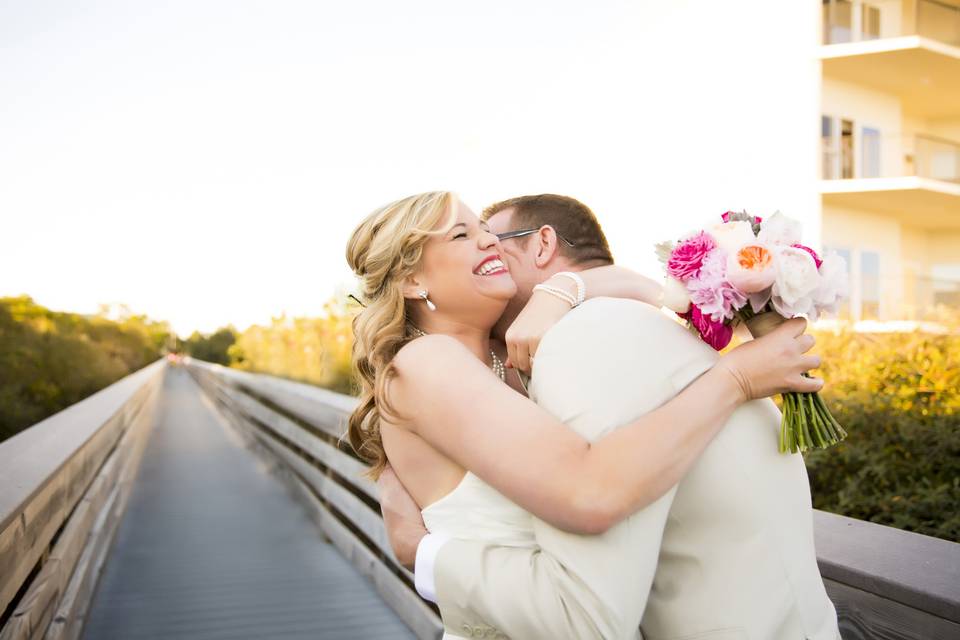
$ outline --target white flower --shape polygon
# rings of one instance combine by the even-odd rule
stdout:
[[[769,245],[780,245],[789,246],[800,243],[801,239],[802,227],[801,223],[784,215],[778,211],[771,216],[764,219],[761,223],[759,232],[757,236],[758,240]]]
[[[667,275],[662,294],[663,306],[679,314],[687,313],[690,307],[690,296],[685,284],[678,279]]]
[[[819,270],[820,276],[820,285],[815,296],[816,305],[820,311],[835,314],[838,310],[839,302],[848,296],[849,278],[846,261],[837,252],[832,252],[824,256]]]
[[[707,231],[716,241],[718,245],[725,253],[730,254],[736,253],[740,248],[746,244],[756,242],[757,239],[752,230],[752,225],[745,221],[735,221],[733,222],[717,224]]]
[[[809,315],[814,319],[816,315],[816,307],[814,303],[814,297],[820,285],[820,277],[813,257],[805,250],[788,246],[775,246],[777,275],[772,288],[772,303],[777,312],[787,318],[791,318],[801,314]]]

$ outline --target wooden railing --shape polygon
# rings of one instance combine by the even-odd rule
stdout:
[[[123,511],[153,419],[166,364],[158,361],[20,433],[0,445],[0,640],[45,638],[49,640],[78,637],[101,566]]]
[[[361,475],[367,468],[339,441],[356,400],[351,397],[270,376],[247,373],[193,360],[187,366],[192,375],[261,451],[283,465],[280,471],[309,507],[321,529],[358,570],[372,580],[379,592],[420,638],[438,638],[442,631],[438,613],[415,594],[411,573],[401,567],[392,553],[379,512],[376,485]],[[877,638],[931,640],[960,638],[960,544],[819,511],[815,513],[815,531],[819,565],[829,594],[836,605],[844,639]]]

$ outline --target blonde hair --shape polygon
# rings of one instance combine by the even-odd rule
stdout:
[[[354,231],[347,245],[346,260],[360,280],[360,291],[364,307],[353,321],[354,338],[353,357],[361,387],[359,404],[349,418],[347,438],[354,451],[372,466],[368,474],[377,479],[387,462],[380,431],[381,415],[396,415],[386,396],[388,382],[395,374],[392,361],[397,352],[415,336],[403,290],[404,278],[415,273],[420,264],[424,246],[430,238],[447,232],[454,225],[456,196],[452,192],[438,191],[414,195],[381,207],[368,216]]]

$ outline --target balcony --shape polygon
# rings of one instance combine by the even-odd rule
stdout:
[[[862,134],[856,138],[851,136],[823,137],[823,179],[819,184],[824,204],[878,212],[892,216],[912,226],[930,229],[960,229],[960,143],[924,134],[900,135],[881,137]]]
[[[823,10],[823,44],[820,54],[824,76],[869,87],[899,97],[905,113],[926,118],[943,117],[960,114],[960,4],[938,0],[891,0],[867,3],[859,0],[825,0]]]

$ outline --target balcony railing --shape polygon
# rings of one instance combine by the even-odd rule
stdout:
[[[878,0],[869,2],[857,0],[823,0],[823,44],[837,44],[912,35],[918,35],[951,45],[960,46],[960,6],[939,0]]]
[[[862,134],[858,137],[822,138],[823,179],[875,178],[915,176],[960,184],[960,143],[928,134],[916,134],[872,135]]]

